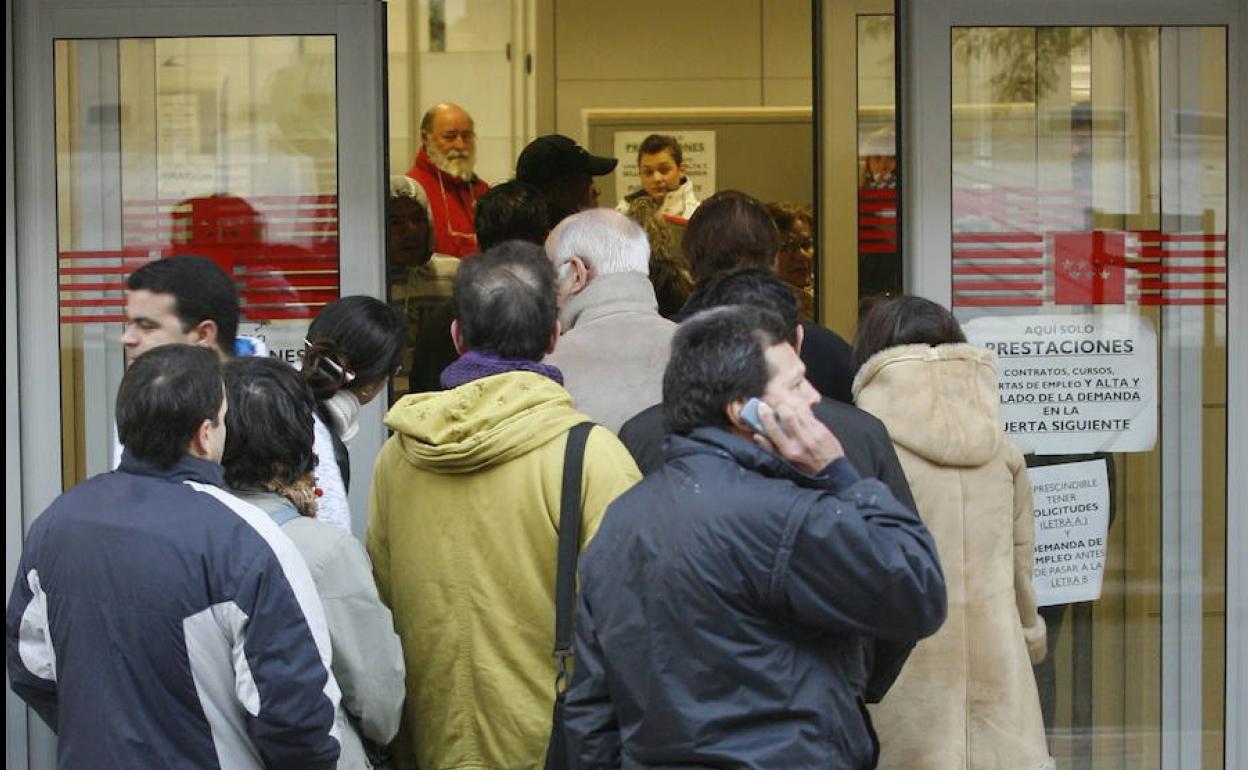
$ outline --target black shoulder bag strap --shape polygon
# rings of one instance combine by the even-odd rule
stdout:
[[[576,595],[576,573],[582,521],[581,501],[581,483],[584,453],[588,435],[594,426],[592,422],[577,424],[569,431],[565,452],[561,493],[555,597],[556,618],[554,654],[556,666],[555,699],[551,734],[545,766],[547,770],[558,770],[569,767],[564,736],[564,703],[569,673],[569,661],[572,656],[575,599]]]

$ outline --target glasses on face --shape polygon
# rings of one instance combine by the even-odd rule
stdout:
[[[812,251],[815,245],[812,238],[798,238],[796,239],[787,239],[781,242],[781,249],[789,252],[808,251]]]

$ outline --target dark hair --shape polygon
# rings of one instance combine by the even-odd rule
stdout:
[[[938,345],[965,342],[966,338],[957,320],[948,310],[936,303],[921,297],[906,295],[884,297],[875,302],[860,321],[854,345],[853,364],[856,369],[872,356],[887,348],[910,344]]]
[[[392,375],[401,361],[406,332],[403,318],[395,309],[375,298],[361,295],[342,298],[325,306],[317,315],[308,329],[307,340],[301,371],[318,401],[327,400],[344,387],[378,382]]]
[[[771,271],[759,268],[750,268],[725,274],[714,280],[700,293],[698,309],[706,309],[728,305],[743,305],[768,310],[778,315],[786,328],[784,340],[796,346],[797,330],[800,322],[797,300],[790,286]]]
[[[675,164],[679,166],[683,161],[682,149],[678,140],[674,136],[658,134],[651,134],[645,138],[639,146],[638,155],[638,163],[643,154],[656,154],[663,151],[669,151]]]
[[[463,259],[455,279],[453,298],[454,310],[467,349],[513,359],[539,361],[544,357],[557,316],[555,272],[543,249],[528,242],[512,240]]]
[[[729,423],[724,407],[735,400],[762,395],[770,378],[765,352],[767,348],[785,341],[790,332],[776,313],[756,307],[733,305],[714,308],[698,313],[681,324],[673,337],[670,358],[664,374],[662,411],[665,431],[682,434],[703,426],[726,427]]]
[[[181,323],[183,332],[187,332],[206,319],[216,323],[218,348],[227,356],[233,356],[239,317],[239,302],[233,281],[215,262],[202,256],[178,255],[146,263],[128,276],[127,285],[128,290],[145,290],[155,294],[171,294],[174,298],[174,309]]]
[[[782,242],[785,235],[792,231],[799,221],[804,221],[813,231],[814,221],[812,207],[808,205],[800,205],[786,201],[767,203],[766,208],[776,227]]]
[[[700,288],[716,276],[737,269],[751,267],[772,269],[779,247],[779,235],[770,215],[759,201],[742,192],[727,190],[714,194],[699,205],[690,218],[681,244],[696,285]]]
[[[484,251],[507,240],[519,239],[542,246],[547,233],[548,210],[546,200],[541,191],[533,185],[514,180],[493,187],[478,199],[475,208],[475,230],[480,250]]]
[[[229,362],[224,368],[224,381],[229,405],[226,417],[227,435],[222,462],[226,484],[235,488],[259,485],[272,480],[284,485],[292,485],[315,467],[313,416],[315,400],[309,387],[292,367],[276,359],[267,357],[242,357]]]
[[[204,420],[216,425],[223,398],[220,358],[209,348],[180,344],[161,345],[137,357],[126,370],[117,393],[115,408],[118,438],[131,456],[162,468],[169,468],[185,454]]]

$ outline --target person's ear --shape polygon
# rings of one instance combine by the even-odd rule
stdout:
[[[580,292],[588,283],[591,277],[589,268],[580,257],[574,256],[565,261],[560,268],[559,279],[561,291],[561,296],[566,297]]]
[[[550,355],[555,351],[557,344],[562,332],[561,322],[557,319],[556,320],[551,333],[546,350],[546,355]]]
[[[682,177],[685,177],[687,174],[686,164],[683,160],[682,162],[678,164],[678,169]]]
[[[734,430],[749,435],[753,435],[753,430],[741,417],[741,412],[748,399],[744,398],[739,398],[724,405],[724,411],[729,423]]]
[[[587,285],[591,278],[591,271],[584,261],[579,257],[573,257],[570,261],[573,266],[573,281],[570,289],[571,293],[578,293]]]
[[[204,419],[196,429],[187,450],[188,454],[203,459],[211,459],[211,435],[213,427],[212,421],[208,419]]]
[[[457,318],[451,322],[450,332],[451,338],[457,354],[462,355],[467,351],[464,341],[462,329]]]
[[[802,346],[804,339],[804,328],[799,321],[795,331],[795,342],[793,348],[800,358]]]
[[[187,333],[187,337],[190,344],[205,347],[216,348],[217,344],[219,329],[216,321],[209,319],[204,319],[191,328]]]

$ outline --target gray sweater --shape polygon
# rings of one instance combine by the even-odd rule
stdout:
[[[341,742],[338,770],[358,770],[369,767],[360,735],[379,745],[389,744],[398,730],[405,693],[405,669],[402,651],[389,609],[381,602],[373,579],[371,564],[363,545],[348,533],[328,523],[297,515],[288,501],[270,492],[232,490],[239,498],[262,509],[280,523],[282,531],[293,542],[307,564],[323,605],[333,650],[332,671],[343,693],[336,719]]]

